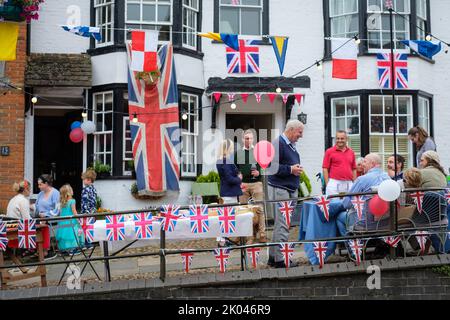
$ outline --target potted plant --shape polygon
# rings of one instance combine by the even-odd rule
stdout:
[[[136,173],[135,169],[134,162],[133,160],[129,160],[127,163],[128,169],[131,169],[132,177],[132,179],[136,179]]]
[[[93,168],[94,170],[97,174],[98,178],[105,178],[110,176],[111,174],[111,168],[110,166],[99,161],[96,161],[94,164]]]
[[[146,72],[139,72],[135,75],[138,80],[142,80],[147,84],[152,86],[157,84],[159,77],[160,79],[161,74],[159,70],[152,70],[154,71]]]
[[[38,12],[40,8],[39,7],[45,0],[10,0],[4,1],[0,0],[0,17],[6,20],[11,21],[27,21],[28,24],[32,19],[37,20],[39,16]]]

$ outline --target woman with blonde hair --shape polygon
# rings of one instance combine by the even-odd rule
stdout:
[[[238,197],[243,194],[241,187],[242,181],[242,175],[239,171],[237,167],[234,163],[234,144],[231,140],[227,139],[222,142],[219,151],[218,156],[218,160],[216,164],[217,169],[220,177],[220,195],[224,202],[225,203],[239,203]]]
[[[420,161],[421,167],[422,183],[421,188],[443,188],[447,187],[447,176],[445,171],[440,163],[440,158],[436,151],[427,151],[422,154]]]
[[[69,253],[73,254],[77,254],[78,252],[76,248],[84,246],[84,236],[81,228],[77,219],[73,219],[69,220],[63,220],[59,221],[56,233],[56,238],[58,245],[59,250],[66,251],[73,250]],[[62,186],[60,190],[60,206],[61,210],[60,217],[69,216],[77,216],[76,206],[76,202],[73,198],[73,190],[71,186],[67,184]]]
[[[426,130],[420,126],[415,126],[408,131],[408,136],[411,141],[416,145],[417,153],[416,159],[418,168],[422,168],[419,164],[423,153],[430,150],[436,151],[436,147],[435,143]]]
[[[30,202],[28,198],[30,195],[31,190],[30,189],[30,183],[26,179],[18,183],[14,183],[13,187],[13,191],[18,194],[12,198],[9,202],[7,208],[7,217],[22,220],[26,220],[31,219],[30,212]]]

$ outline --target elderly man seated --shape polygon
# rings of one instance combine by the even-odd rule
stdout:
[[[387,173],[383,172],[382,167],[382,159],[377,153],[371,153],[364,158],[363,165],[365,175],[358,177],[349,192],[350,193],[363,193],[372,191],[372,188],[380,185],[385,180],[391,179]],[[337,224],[339,232],[342,236],[346,235],[349,228],[355,224],[357,218],[355,214],[351,214],[347,211],[342,211],[337,218]],[[352,197],[348,195],[342,202],[343,208],[347,210],[353,208]],[[367,200],[368,196],[361,196],[362,200]],[[363,216],[362,219],[370,220],[370,217],[367,218]],[[367,212],[366,207],[364,212]]]

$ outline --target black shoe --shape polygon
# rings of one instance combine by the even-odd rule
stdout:
[[[280,262],[275,262],[274,267],[277,268],[286,268],[285,262],[283,261],[278,261]],[[298,267],[299,265],[299,263],[294,261],[292,261],[289,266],[289,268]]]
[[[45,257],[44,256],[44,261],[52,260],[53,259],[57,257],[56,253],[52,251],[49,251]]]
[[[273,267],[275,266],[275,262],[273,257],[269,257],[267,264],[268,266]]]

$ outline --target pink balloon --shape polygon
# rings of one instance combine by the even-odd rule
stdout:
[[[77,129],[73,129],[70,133],[70,140],[75,143],[78,143],[82,141],[84,136],[84,133],[81,128],[75,128]]]
[[[259,141],[261,142],[257,143],[254,149],[254,157],[255,159],[261,167],[261,168],[265,169],[269,166],[273,159],[275,155],[275,149],[273,145],[270,142],[266,141]]]
[[[369,202],[369,210],[374,216],[379,217],[383,216],[389,209],[389,203],[383,200],[377,195],[375,195]]]

